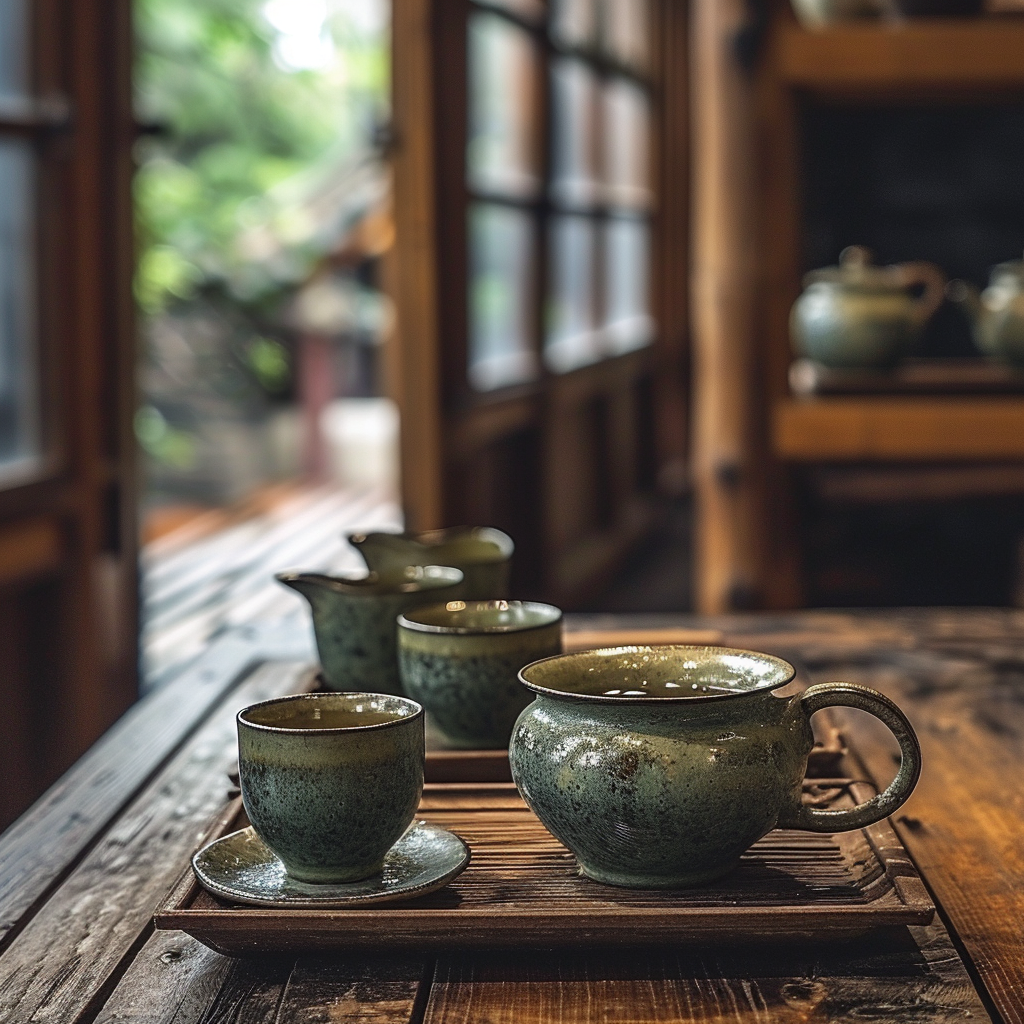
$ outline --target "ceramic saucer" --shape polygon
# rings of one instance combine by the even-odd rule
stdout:
[[[280,861],[250,827],[227,835],[208,844],[193,856],[192,865],[199,883],[213,895],[239,903],[268,908],[353,908],[421,896],[441,888],[461,873],[470,862],[470,849],[457,835],[437,826],[418,820],[404,834],[386,856],[382,872],[359,882],[335,884],[304,883],[288,877]]]

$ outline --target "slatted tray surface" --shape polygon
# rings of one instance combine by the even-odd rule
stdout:
[[[419,816],[458,833],[472,848],[473,862],[453,883],[434,894],[412,901],[358,910],[266,910],[227,904],[200,889],[189,869],[180,879],[155,917],[157,928],[181,929],[218,951],[236,956],[268,952],[352,948],[383,950],[625,944],[641,941],[760,940],[788,937],[844,937],[877,927],[930,923],[935,909],[907,854],[887,823],[835,836],[783,830],[772,832],[748,851],[737,871],[714,885],[670,892],[617,889],[580,877],[573,856],[549,834],[523,802],[512,784],[427,784]],[[820,805],[839,806],[862,800],[874,792],[863,784],[834,780],[808,782],[806,798]],[[246,825],[240,802],[235,801],[209,832],[210,839]]]

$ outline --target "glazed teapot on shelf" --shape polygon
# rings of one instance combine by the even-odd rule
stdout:
[[[811,271],[804,278],[805,289],[793,306],[790,323],[793,346],[798,354],[829,367],[857,369],[890,367],[912,351],[924,327],[941,302],[944,294],[945,278],[938,266],[922,261],[881,267],[872,265],[870,252],[861,246],[849,246],[841,252],[839,265]],[[918,297],[910,291],[917,285],[923,289]]]
[[[984,354],[1017,366],[1024,366],[1024,261],[1008,261],[992,268],[988,287],[981,294],[974,285],[962,280],[951,281],[947,289],[947,296],[966,312],[971,322],[975,344]]]

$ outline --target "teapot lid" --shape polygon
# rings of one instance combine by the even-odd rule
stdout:
[[[902,291],[905,287],[904,279],[898,267],[892,266],[879,267],[873,264],[871,251],[864,246],[852,245],[843,249],[839,258],[839,265],[821,268],[808,272],[803,279],[805,287],[815,283],[827,283],[868,290]]]

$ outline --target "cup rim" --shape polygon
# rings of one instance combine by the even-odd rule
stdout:
[[[337,691],[294,694],[260,701],[239,710],[236,715],[236,724],[258,731],[283,735],[321,736],[352,733],[386,729],[422,719],[424,712],[423,706],[408,697],[364,691]],[[297,728],[254,722],[243,716],[257,709],[271,705],[284,704],[295,701],[336,700],[340,698],[382,698],[401,702],[415,709],[411,715],[386,721],[362,725],[321,728]]]
[[[560,623],[563,617],[562,610],[553,605],[541,602],[496,599],[488,601],[462,601],[442,602],[407,610],[398,616],[397,621],[400,628],[422,633],[459,636],[505,635],[549,628]],[[471,607],[508,605],[514,605],[546,613],[550,616],[546,621],[520,625],[514,623],[478,626],[437,625],[416,620],[415,616],[443,610],[447,611],[450,604],[459,604],[464,607],[454,611],[462,611]]]
[[[462,539],[473,540],[481,540],[495,545],[498,549],[498,556],[473,561],[473,565],[496,564],[512,559],[515,548],[514,541],[507,533],[495,527],[487,526],[457,526],[420,532],[402,531],[397,532],[387,531],[354,532],[346,534],[346,539],[354,546],[358,548],[369,539],[390,538],[416,543],[425,548],[454,542]]]
[[[792,664],[777,656],[751,650],[713,645],[691,645],[666,644],[662,645],[624,645],[564,653],[537,660],[523,667],[518,674],[519,682],[538,695],[588,704],[618,705],[641,705],[649,707],[672,705],[677,706],[737,699],[778,689],[793,681],[797,672]],[[625,654],[668,650],[681,652],[692,651],[713,651],[727,655],[748,656],[775,663],[782,668],[785,678],[774,680],[742,690],[727,692],[672,696],[624,696],[580,693],[543,686],[526,678],[525,674],[536,667],[559,660],[578,659],[582,656]]]
[[[350,594],[364,594],[372,596],[393,596],[416,593],[428,593],[463,583],[465,574],[456,567],[430,564],[423,566],[406,566],[400,572],[408,575],[409,570],[420,569],[420,573],[411,576],[403,582],[396,582],[399,570],[395,570],[396,581],[384,578],[379,572],[373,571],[364,576],[338,576],[324,573],[293,570],[275,573],[275,579],[286,585],[294,581],[305,580],[322,584],[337,593]]]

